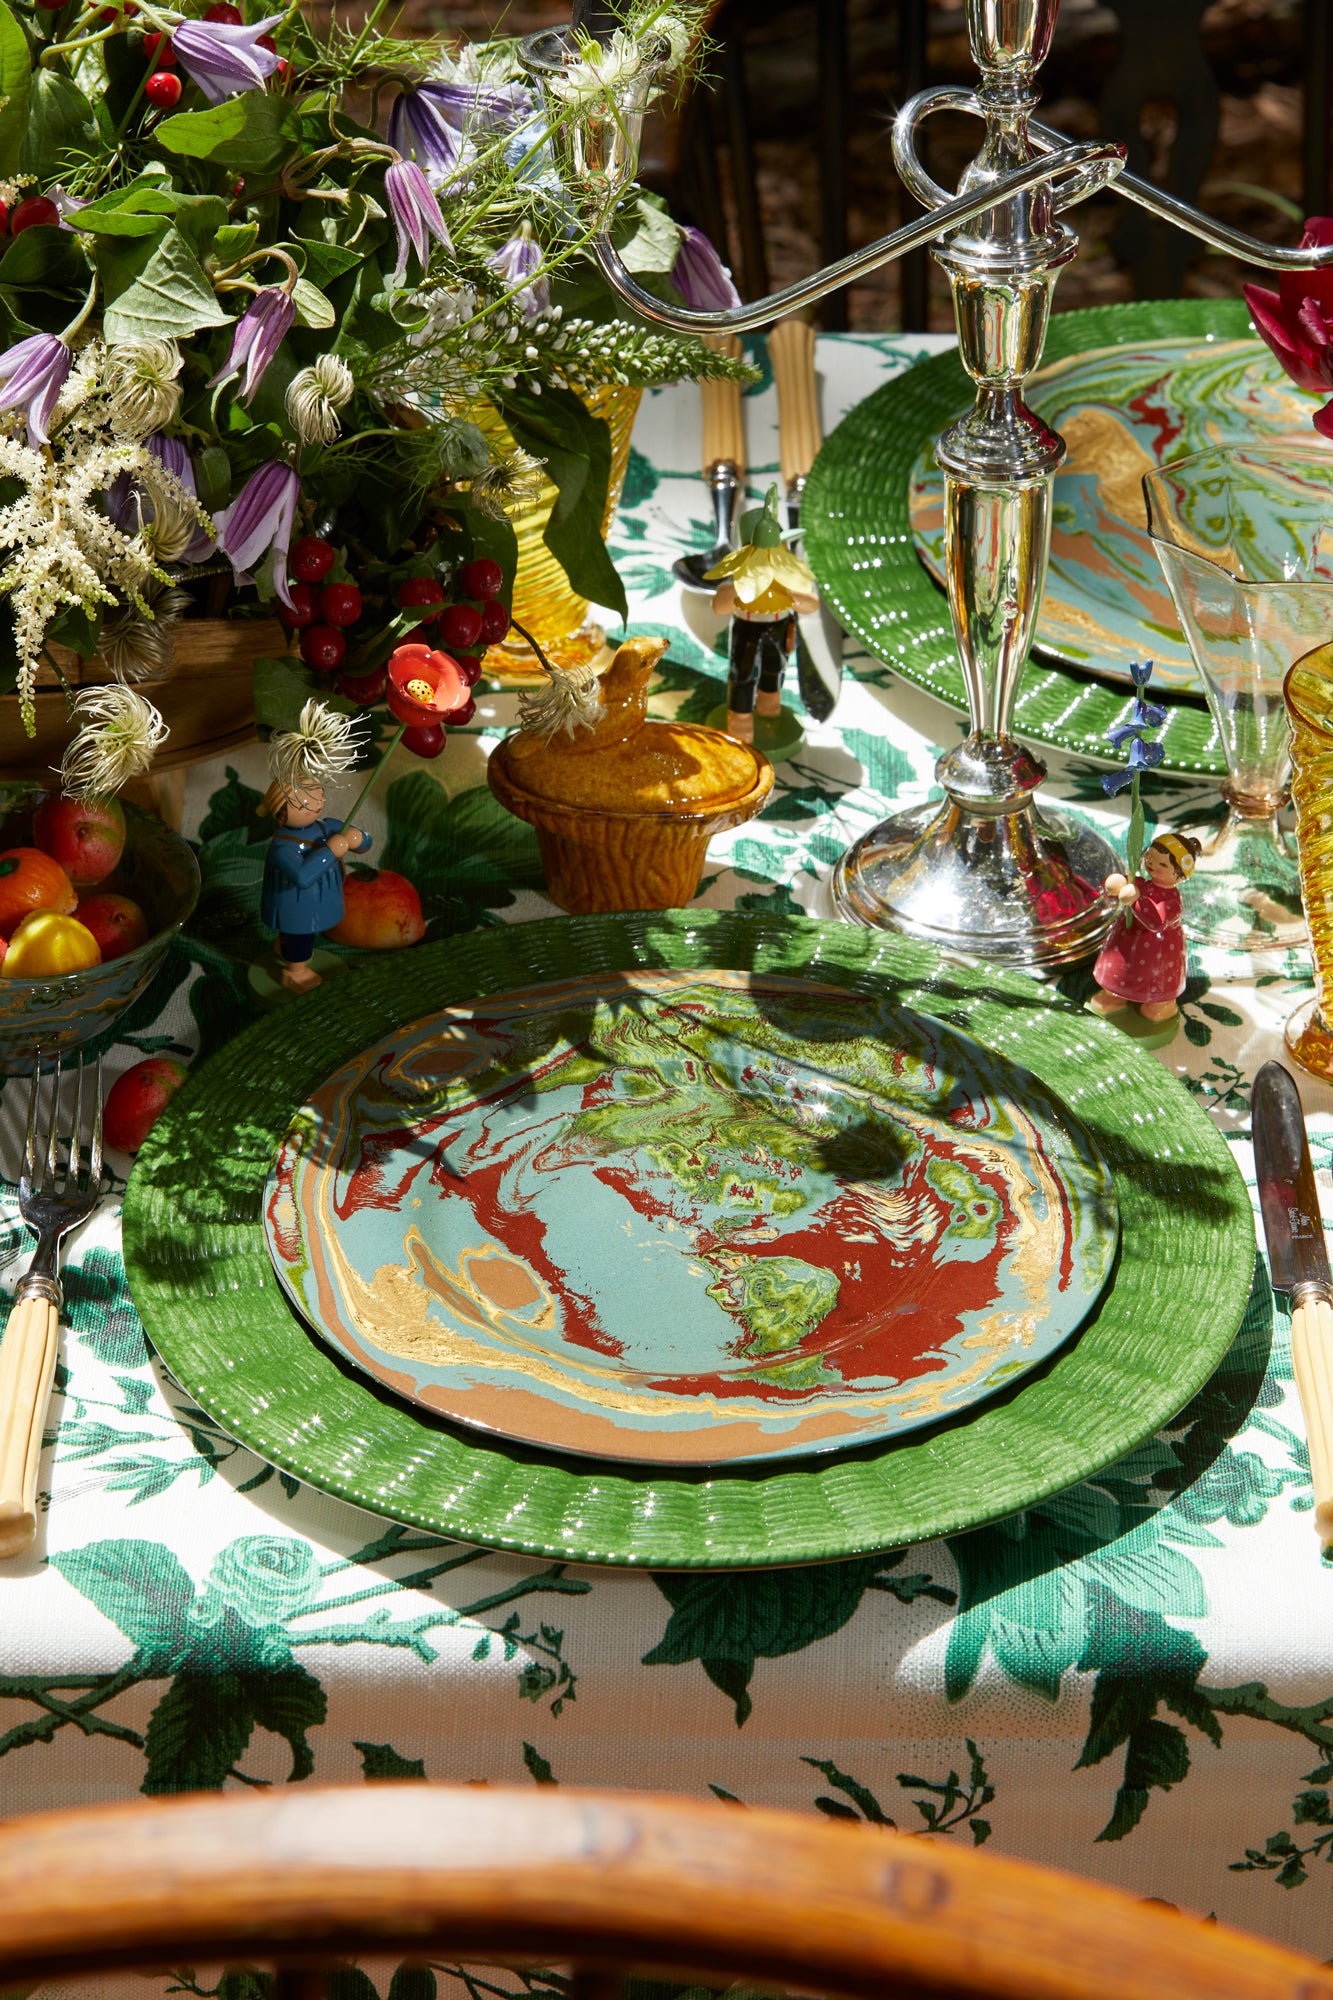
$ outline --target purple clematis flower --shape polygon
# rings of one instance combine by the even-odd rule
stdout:
[[[549,310],[549,282],[545,277],[533,278],[542,263],[542,253],[527,224],[521,224],[517,232],[486,261],[499,273],[507,288],[511,289],[525,318],[536,319]]]
[[[286,16],[280,13],[251,24],[233,24],[203,20],[182,20],[172,31],[172,45],[176,55],[212,105],[239,93],[261,87],[277,68],[279,58],[270,50],[257,46],[260,37],[270,32]]]
[[[238,584],[253,581],[248,572],[271,549],[274,558],[273,574],[278,596],[287,607],[294,608],[287,575],[287,561],[300,485],[294,469],[274,460],[254,473],[230,505],[216,516],[218,550],[231,562]]]
[[[739,306],[742,302],[729,270],[722,262],[710,239],[699,229],[686,225],[681,229],[681,242],[670,273],[671,280],[689,309],[700,311],[719,311]]]
[[[23,409],[27,417],[29,445],[46,445],[49,441],[49,425],[53,411],[70,370],[72,352],[61,338],[47,334],[35,334],[20,341],[0,355],[0,410]]]
[[[390,112],[388,140],[401,154],[420,165],[433,185],[439,186],[465,164],[482,136],[509,132],[533,117],[535,108],[531,95],[523,86],[512,83],[494,86],[430,80],[397,96]]]
[[[190,495],[197,498],[197,484],[192,460],[182,440],[159,433],[147,438],[147,446]],[[205,560],[214,552],[215,544],[202,528],[197,528],[180,560],[192,564]]]
[[[230,352],[225,366],[210,379],[210,388],[244,373],[242,401],[248,406],[276,352],[294,322],[295,306],[292,296],[276,287],[258,291],[235,327]]]
[[[398,160],[388,167],[385,177],[385,188],[398,242],[398,261],[394,276],[394,283],[402,283],[410,250],[415,250],[424,274],[429,261],[432,237],[450,249],[452,245],[435,192],[421,167],[409,160]]]

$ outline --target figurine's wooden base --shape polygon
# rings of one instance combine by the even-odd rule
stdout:
[[[1109,1023],[1145,1049],[1154,1050],[1167,1046],[1174,1040],[1180,1028],[1181,1018],[1178,1011],[1167,1020],[1150,1022],[1139,1010],[1137,1005],[1130,1003],[1112,1013],[1104,1013],[1089,1002],[1085,1003],[1086,1010]]]
[[[255,1000],[266,1009],[273,1009],[305,997],[304,993],[283,983],[283,963],[273,954],[262,959],[251,962],[248,968],[248,983]],[[319,976],[321,985],[348,972],[348,962],[330,952],[317,948],[308,963]],[[319,985],[305,991],[319,991]]]
[[[776,717],[756,715],[753,740],[754,747],[761,751],[774,763],[790,760],[804,747],[805,739],[801,722],[797,715],[784,705]],[[726,731],[728,711],[725,705],[720,705],[707,715],[706,722],[708,727]]]

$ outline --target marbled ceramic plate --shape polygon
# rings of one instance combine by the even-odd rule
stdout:
[[[273,1164],[264,1201],[265,1234],[278,1276],[299,1309],[353,1363],[430,1410],[525,1443],[609,1458],[675,1463],[745,1463],[879,1441],[956,1414],[1049,1357],[1088,1315],[1116,1252],[1117,1208],[1109,1174],[1086,1130],[1030,1076],[957,1032],[875,997],[820,984],[713,970],[587,976],[445,1010],[386,1038],[338,1070],[296,1115]]]
[[[1314,400],[1292,385],[1269,350],[1255,339],[1232,340],[1164,338],[1072,355],[1045,365],[1031,380],[1030,405],[1065,439],[1069,455],[1054,484],[1050,564],[1037,627],[1037,645],[1049,656],[1129,685],[1129,663],[1151,657],[1155,663],[1154,687],[1203,694],[1147,531],[1141,476],[1167,462],[1219,443],[1315,442],[1309,425]],[[917,551],[937,583],[944,584],[943,481],[930,445],[922,446],[912,470],[908,504]]]

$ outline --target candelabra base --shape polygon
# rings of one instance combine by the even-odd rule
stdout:
[[[990,817],[968,812],[949,798],[900,813],[871,829],[848,852],[834,870],[832,889],[836,910],[845,920],[900,932],[942,948],[1009,965],[1037,967],[1070,963],[1094,954],[1107,936],[1115,908],[1100,893],[1106,875],[1123,867],[1111,846],[1092,830],[1054,815],[1046,818],[1028,801],[1010,813]]]

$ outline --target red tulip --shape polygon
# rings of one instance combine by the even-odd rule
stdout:
[[[1255,286],[1244,286],[1244,295],[1256,328],[1295,385],[1323,396],[1333,396],[1333,266],[1319,270],[1281,273],[1277,293]],[[1318,248],[1333,244],[1333,217],[1309,217],[1301,241],[1301,248]],[[1333,440],[1333,401],[1329,401],[1313,417],[1314,426],[1320,434]]]

